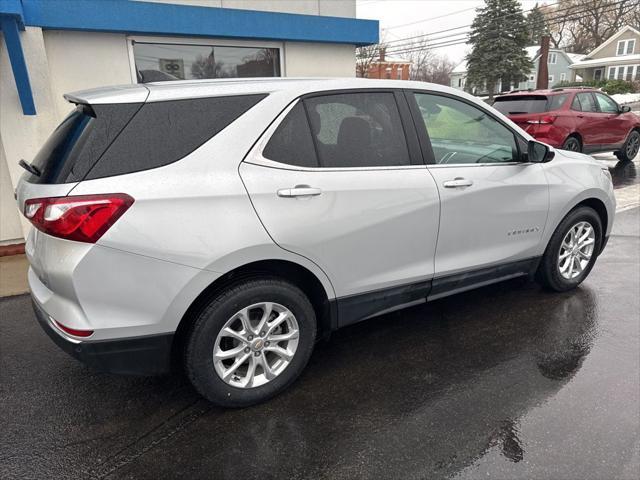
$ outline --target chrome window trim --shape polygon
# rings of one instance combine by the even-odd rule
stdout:
[[[243,161],[245,163],[273,168],[295,171],[316,172],[323,172],[372,171],[426,169],[426,164],[415,165],[364,167],[305,167],[287,164],[266,158],[263,154],[265,148],[275,131],[291,110],[299,103],[303,101],[302,98],[297,98],[284,109],[264,132],[249,152]]]
[[[511,166],[534,165],[530,162],[494,162],[492,163],[474,163],[442,164],[431,164],[426,167],[430,169],[435,168],[441,168],[480,167],[503,166]]]

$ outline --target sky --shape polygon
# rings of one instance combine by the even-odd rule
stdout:
[[[432,38],[432,43],[438,43],[453,42],[458,39],[463,39],[462,35],[453,37],[449,35],[462,33],[467,29],[460,29],[448,32],[436,33],[448,29],[471,25],[475,15],[475,8],[483,6],[485,1],[479,0],[356,0],[356,14],[358,18],[380,20],[381,38],[390,43],[389,52],[393,50],[394,41],[417,35],[430,34]],[[468,45],[462,44],[451,46],[444,46],[434,50],[439,54],[444,55],[456,64],[460,62],[470,50]],[[523,11],[533,8],[536,3],[544,3],[539,0],[521,0]],[[396,48],[401,48],[402,42],[395,42]],[[449,37],[438,40],[437,37]],[[545,3],[555,3],[551,0]]]

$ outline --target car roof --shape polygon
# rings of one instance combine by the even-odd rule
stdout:
[[[564,93],[579,92],[583,91],[588,92],[595,91],[599,91],[598,89],[589,87],[561,87],[557,88],[550,89],[528,90],[519,90],[511,91],[501,95],[495,97],[497,98],[503,98],[511,96],[525,96],[556,95]]]
[[[133,103],[221,96],[241,95],[290,91],[300,95],[313,92],[346,89],[373,89],[377,88],[388,89],[425,89],[469,97],[468,94],[443,85],[403,80],[388,80],[353,78],[296,78],[292,77],[276,78],[269,77],[265,78],[247,78],[168,81],[103,87],[75,92],[63,95],[67,100],[73,103],[101,104],[112,103]]]

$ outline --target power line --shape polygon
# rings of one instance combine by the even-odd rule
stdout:
[[[406,42],[402,44],[394,45],[387,49],[387,53],[399,55],[400,54],[423,49],[427,49],[441,45],[442,42],[420,46],[415,45],[415,42]],[[554,26],[564,22],[579,19],[582,14],[587,12],[591,9],[579,10],[572,12],[568,15],[558,15],[551,17],[547,22],[547,26]],[[431,40],[458,41],[462,43],[466,43],[470,32],[461,32],[434,38]],[[619,1],[607,5],[601,13],[608,13],[613,12],[617,5],[627,2],[629,0],[617,0]],[[415,37],[429,40],[426,35],[421,35]],[[466,37],[464,41],[460,38],[453,37],[459,37],[464,34]],[[568,9],[564,9],[560,11],[565,11]],[[489,30],[493,32],[498,30]]]
[[[471,24],[459,26],[432,32],[428,35],[433,35],[441,33],[445,33],[457,30],[459,30],[471,27]],[[530,12],[536,7],[530,9],[499,16],[495,17],[495,19],[509,18],[520,13],[524,14],[525,13]],[[395,43],[416,38],[424,37],[428,34],[421,34],[419,35],[411,36],[388,42],[386,43]],[[566,7],[557,11],[565,11],[569,10],[574,7]],[[558,2],[544,6],[553,6],[558,4]],[[622,0],[616,3],[624,2],[628,0]]]
[[[381,28],[385,31],[393,29],[398,28],[424,23],[438,19],[439,19],[476,9],[476,7],[472,7],[460,10],[459,10],[442,15],[425,19],[420,20],[408,23]]]

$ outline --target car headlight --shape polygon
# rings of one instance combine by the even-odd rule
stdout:
[[[607,177],[608,181],[612,183],[612,177],[610,172],[608,168],[604,167],[601,170],[604,176]]]

